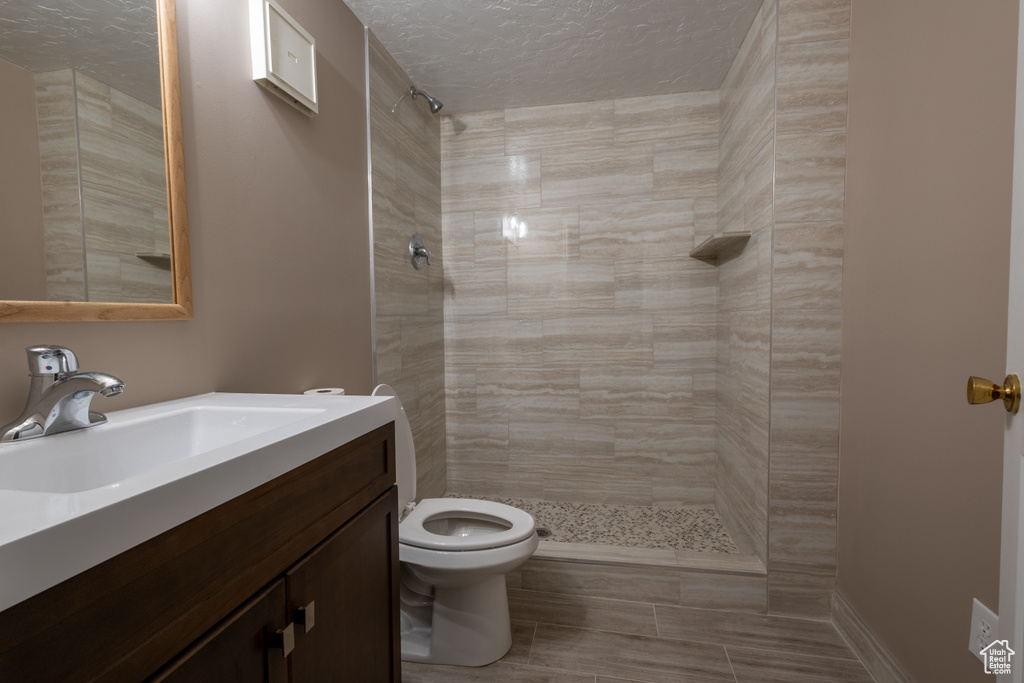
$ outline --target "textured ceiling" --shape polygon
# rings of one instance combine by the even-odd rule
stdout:
[[[762,0],[344,0],[375,34],[418,86],[444,102],[446,114],[713,89],[719,88]]]
[[[0,58],[30,71],[41,72],[71,67],[154,106],[160,107],[160,91],[156,11],[155,0],[0,0]]]

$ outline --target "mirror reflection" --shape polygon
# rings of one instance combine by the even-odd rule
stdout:
[[[27,0],[0,1],[0,138],[0,217],[5,244],[0,250],[0,300],[174,303],[161,99],[156,0],[55,0],[44,4]]]

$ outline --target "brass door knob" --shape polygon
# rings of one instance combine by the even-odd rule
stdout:
[[[969,404],[974,405],[986,403],[1001,399],[1007,412],[1017,413],[1021,402],[1021,383],[1016,375],[1008,375],[1001,386],[989,380],[973,376],[969,378],[967,386],[967,399]]]

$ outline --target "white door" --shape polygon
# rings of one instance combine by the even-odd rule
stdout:
[[[999,637],[1009,640],[1010,647],[1016,654],[1012,661],[1012,674],[998,676],[1000,683],[1022,683],[1024,671],[1024,557],[1024,504],[1024,411],[1016,416],[1007,415],[1004,448],[999,620]],[[1024,0],[1021,0],[1018,35],[1018,56],[1011,235],[1010,287],[1008,319],[1007,373],[1024,376]]]

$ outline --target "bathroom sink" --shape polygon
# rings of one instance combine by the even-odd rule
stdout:
[[[205,454],[323,412],[324,408],[230,406],[205,403],[121,419],[115,412],[107,423],[91,428],[24,442],[0,445],[0,489],[52,493],[77,493],[105,486],[116,485],[148,472]]]
[[[0,445],[0,589],[0,611],[274,479],[395,419],[395,401],[386,397],[211,393],[164,403],[107,413],[107,423],[81,430]]]

